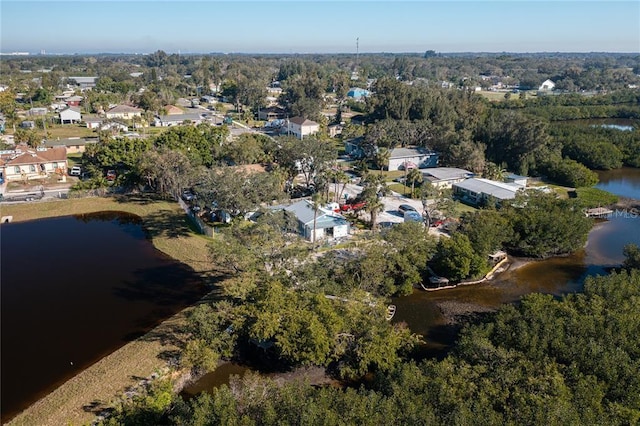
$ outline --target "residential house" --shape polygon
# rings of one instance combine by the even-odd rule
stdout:
[[[47,148],[65,147],[67,154],[72,154],[81,153],[85,152],[87,144],[88,145],[94,144],[98,143],[98,138],[83,138],[75,137],[71,138],[52,140],[46,140],[43,145]]]
[[[335,137],[341,134],[343,129],[343,125],[341,124],[336,123],[332,124],[327,127],[328,133],[331,138]]]
[[[525,176],[521,176],[513,173],[508,173],[504,178],[505,182],[509,183],[513,183],[526,187],[528,179],[529,178]]]
[[[108,131],[113,133],[111,134],[114,134],[120,132],[128,132],[129,129],[127,125],[116,121],[110,121],[112,122],[102,123],[99,128],[102,131]]]
[[[82,90],[90,89],[95,87],[97,82],[98,78],[97,76],[90,76],[86,77],[74,76],[72,77],[68,77],[68,81],[69,80],[73,82]]]
[[[138,108],[125,105],[117,105],[107,111],[105,115],[107,119],[112,119],[116,118],[125,119],[132,119],[135,117],[141,117],[142,110]]]
[[[258,111],[258,120],[270,121],[282,119],[286,118],[286,111],[283,107],[273,106],[272,107],[262,108]]]
[[[64,99],[65,102],[68,106],[73,107],[78,107],[82,101],[83,99],[83,97],[75,95],[68,98]]]
[[[493,181],[488,179],[480,178],[472,178],[453,184],[454,195],[462,202],[475,206],[481,205],[493,199],[497,204],[505,200],[514,199],[519,190],[525,190],[525,186],[514,183],[509,183]]]
[[[45,178],[50,174],[55,173],[66,174],[67,166],[67,155],[65,147],[31,149],[24,145],[20,145],[14,150],[0,152],[0,170],[5,180],[10,181]]]
[[[423,171],[423,181],[431,183],[434,187],[443,188],[452,188],[453,184],[461,182],[468,178],[473,177],[473,173],[465,169],[445,167],[433,167],[435,168],[430,168]]]
[[[104,119],[99,117],[91,117],[89,118],[85,117],[84,120],[85,123],[87,128],[91,129],[95,129],[99,128],[102,123],[103,123]]]
[[[79,123],[81,120],[81,113],[79,108],[75,107],[68,107],[59,112],[59,119],[61,124],[68,124]]]
[[[313,135],[319,131],[319,124],[313,121],[306,119],[302,117],[297,116],[287,120],[287,128],[286,126],[287,133],[295,135],[298,139],[302,139],[306,136]]]
[[[415,148],[403,148],[395,148],[391,150],[390,155],[388,170],[404,170],[412,168],[423,168],[436,167],[438,162],[439,154],[433,151],[421,147]]]
[[[325,208],[319,206],[317,212],[314,209],[314,202],[307,200],[302,200],[284,208],[284,210],[291,213],[296,217],[298,224],[298,231],[306,240],[313,241],[314,229],[314,215],[315,217],[315,230],[316,240],[341,238],[348,235],[350,227],[349,222],[341,215]]]
[[[155,117],[153,125],[157,127],[167,127],[181,125],[185,124],[185,122],[196,125],[202,123],[204,119],[203,115],[199,113],[182,113],[184,114],[169,115],[157,116]]]
[[[28,110],[27,113],[28,116],[45,116],[49,110],[45,107],[33,107]]]
[[[363,147],[364,137],[358,137],[354,138],[344,140],[345,146],[345,153],[351,157],[355,159],[360,159],[365,157],[366,153]]]
[[[368,90],[357,87],[354,87],[349,90],[347,94],[347,97],[357,100],[358,100],[364,97],[368,97],[370,95],[370,91]]]
[[[538,92],[543,93],[547,93],[553,91],[555,88],[555,83],[547,78],[540,86],[538,90]]]

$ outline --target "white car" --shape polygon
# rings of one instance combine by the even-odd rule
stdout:
[[[81,176],[81,167],[79,166],[73,166],[70,171],[69,174],[72,176]]]

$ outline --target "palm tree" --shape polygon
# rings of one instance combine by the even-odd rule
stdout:
[[[384,205],[377,196],[371,198],[366,200],[365,210],[369,212],[371,216],[371,229],[374,230],[377,228],[377,217],[379,213],[383,211]]]
[[[319,192],[315,192],[312,196],[312,201],[313,205],[312,207],[314,212],[313,223],[313,231],[312,242],[315,249],[316,239],[317,216],[320,208],[319,206],[321,198],[321,194]]]
[[[416,182],[422,183],[423,179],[423,175],[422,174],[418,169],[414,168],[414,169],[410,170],[406,178],[407,182],[411,182],[411,197],[412,199],[414,195],[415,185]]]
[[[380,174],[382,174],[383,170],[386,165],[387,168],[390,160],[391,153],[388,149],[384,148],[381,149],[379,149],[375,156],[375,161],[380,171]]]

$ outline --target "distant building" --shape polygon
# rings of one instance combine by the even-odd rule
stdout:
[[[286,116],[286,111],[284,108],[276,106],[270,106],[272,107],[262,108],[258,111],[258,120],[270,121],[280,119],[284,119]]]
[[[434,187],[443,188],[452,188],[453,184],[461,182],[468,178],[473,177],[473,173],[465,169],[445,167],[433,167],[435,168],[430,168],[423,171],[423,181],[431,183]]]
[[[85,117],[84,120],[85,123],[87,128],[91,129],[95,129],[99,128],[102,123],[103,123],[104,119],[99,117],[91,117],[89,118]]]
[[[294,117],[287,120],[287,132],[294,135],[299,139],[303,139],[305,136],[309,136],[314,134],[319,131],[319,124],[313,121],[297,116],[299,117]]]
[[[419,168],[419,169],[432,167],[436,167],[438,162],[439,154],[433,151],[423,148],[395,148],[391,150],[388,168],[388,170],[404,170],[412,168]]]
[[[346,96],[357,100],[370,95],[370,91],[368,90],[357,87],[354,87],[349,90]]]
[[[329,137],[333,138],[341,134],[343,129],[343,125],[341,124],[332,124],[327,127]]]
[[[47,114],[48,110],[46,107],[33,107],[27,111],[27,115],[32,116],[43,116]]]
[[[177,115],[184,114],[184,111],[180,108],[176,106],[172,105],[166,105],[163,109],[165,113],[165,115]]]
[[[77,137],[73,138],[62,139],[52,140],[46,140],[43,145],[48,148],[65,147],[67,154],[83,153],[86,149],[86,146],[98,143],[98,138],[82,138]]]
[[[141,117],[142,110],[138,108],[125,105],[117,105],[107,111],[105,115],[107,119],[112,119],[116,118],[125,119],[132,119],[135,117]]]
[[[157,127],[167,127],[181,125],[188,123],[197,125],[201,123],[205,120],[202,115],[197,113],[190,113],[184,114],[185,113],[181,114],[170,115],[158,116],[155,117],[153,125]]]
[[[61,124],[68,124],[79,123],[81,120],[81,113],[79,109],[75,107],[68,107],[59,112],[59,119]]]
[[[79,106],[83,99],[83,97],[75,95],[68,98],[64,99],[65,103],[69,106],[71,107],[71,106],[75,107]]]
[[[538,90],[538,92],[542,92],[542,93],[546,92],[550,92],[554,90],[555,88],[555,83],[552,81],[548,79],[541,84]]]
[[[68,77],[68,80],[76,84],[81,90],[95,88],[98,78],[97,76],[91,76],[85,77],[77,76]]]

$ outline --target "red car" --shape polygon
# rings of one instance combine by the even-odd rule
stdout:
[[[362,201],[357,202],[353,201],[355,202],[346,203],[341,206],[341,210],[344,212],[357,211],[362,209],[366,206],[366,202]]]
[[[116,177],[116,173],[115,170],[108,170],[106,174],[106,177],[107,181],[115,181]]]

